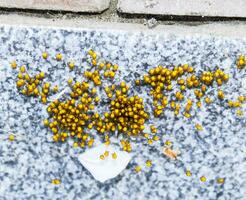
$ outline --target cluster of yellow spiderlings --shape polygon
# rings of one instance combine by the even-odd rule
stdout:
[[[217,70],[214,71],[216,72],[209,72],[211,71],[203,72],[200,79],[202,83],[203,83],[208,86],[211,86],[215,80],[218,86],[220,86],[224,83],[228,81],[229,79],[229,75],[224,73],[221,69],[217,69]]]
[[[152,89],[149,94],[152,95],[154,100],[153,105],[154,103],[154,114],[156,117],[161,115],[163,111],[168,105],[168,97],[163,94],[165,94],[169,91],[173,90],[172,81],[177,81],[177,82],[180,87],[180,91],[176,92],[175,97],[177,101],[182,101],[184,97],[181,91],[184,91],[186,87],[185,84],[185,80],[183,79],[177,79],[186,73],[191,73],[194,71],[193,68],[187,65],[182,65],[184,66],[175,67],[171,70],[165,67],[159,66],[153,69],[149,70],[149,71],[148,75],[144,75],[143,80],[145,84],[151,85]],[[178,114],[180,109],[180,105],[179,104],[174,102],[175,101],[171,101],[170,104],[171,108],[175,111],[176,114]],[[138,79],[135,83],[139,86],[140,82]],[[188,79],[189,82],[191,82],[191,79]]]
[[[217,178],[216,182],[219,184],[224,184],[225,180],[225,178]],[[207,179],[204,175],[199,178],[201,182],[207,182]],[[186,172],[185,173],[187,177],[191,177],[192,175],[192,174],[190,170],[186,170]]]
[[[137,96],[133,96],[129,97],[127,93],[129,87],[123,82],[118,86],[113,85],[110,87],[105,87],[105,91],[108,97],[111,98],[110,107],[109,106],[110,112],[104,112],[103,117],[97,114],[97,120],[95,124],[95,128],[99,133],[104,134],[106,131],[105,137],[105,141],[108,145],[110,142],[108,134],[111,132],[119,131],[117,132],[129,136],[138,136],[145,129],[144,125],[149,116],[144,109],[143,99]],[[130,152],[131,150],[131,146],[128,140],[122,140],[121,143],[123,150]]]
[[[246,65],[246,61],[245,56],[241,55],[240,55],[238,60],[237,63],[237,68],[239,69],[243,69]]]
[[[80,102],[76,102],[74,99],[68,100],[64,102],[61,102],[57,100],[53,101],[48,107],[47,110],[51,117],[52,117],[52,121],[48,119],[44,120],[44,125],[50,128],[53,133],[53,140],[56,142],[60,141],[63,142],[70,136],[75,140],[74,146],[86,147],[84,145],[92,146],[94,141],[94,140],[85,130],[89,125],[91,117],[89,113],[91,109],[92,102],[91,98],[84,98],[89,93],[85,93],[80,100]]]
[[[115,73],[118,69],[118,65],[113,65],[110,63],[97,63],[97,55],[92,49],[88,53],[91,58],[92,70],[84,72],[84,76],[88,81],[76,82],[73,85],[73,80],[69,78],[68,83],[71,89],[70,97],[71,99],[64,102],[60,102],[56,100],[49,105],[47,109],[53,121],[44,120],[45,125],[49,127],[54,134],[54,141],[65,141],[69,135],[76,138],[74,145],[84,147],[86,143],[90,146],[93,144],[93,138],[89,138],[88,134],[84,133],[84,129],[90,129],[94,128],[100,133],[119,131],[129,136],[136,136],[143,132],[145,122],[149,116],[144,110],[143,100],[137,96],[128,97],[127,92],[130,88],[123,82],[121,82],[118,90],[114,84],[104,88],[107,95],[111,100],[110,105],[110,112],[105,112],[103,118],[97,113],[91,114],[95,106],[100,100],[99,96],[96,96],[97,91],[96,87],[102,85],[101,77],[108,78],[115,78]],[[151,85],[152,89],[150,92],[154,99],[153,103],[155,107],[154,112],[154,116],[160,116],[165,108],[170,104],[170,108],[174,111],[175,115],[179,115],[181,106],[179,102],[185,100],[184,93],[186,89],[195,88],[194,93],[198,100],[196,104],[199,109],[202,105],[200,99],[204,96],[208,86],[212,86],[214,81],[219,86],[228,81],[229,76],[220,69],[215,70],[214,72],[208,71],[202,73],[200,77],[195,75],[193,67],[186,65],[177,66],[172,69],[160,66],[150,70],[148,75],[144,75],[143,80],[145,84]],[[22,93],[31,96],[36,96],[40,95],[43,103],[47,103],[47,96],[50,91],[50,83],[44,83],[40,92],[38,87],[46,75],[42,71],[33,78],[28,75],[24,66],[22,66],[18,75],[17,87],[20,88]],[[194,100],[188,98],[183,113],[186,118],[191,117],[190,112],[192,108]],[[174,93],[175,100],[169,101],[166,93],[173,90],[173,82],[176,82],[180,89]],[[228,101],[229,107],[240,107],[245,98],[241,96],[236,102]],[[124,150],[130,152],[131,148],[130,142],[122,139],[121,144]],[[143,136],[148,139],[148,143],[150,144],[159,139],[157,135],[151,139],[147,133],[143,133]],[[219,99],[224,99],[224,92],[219,89],[217,95]],[[57,62],[62,60],[62,54],[58,53],[56,57]],[[68,66],[72,70],[75,66],[74,62],[69,62]],[[108,134],[105,134],[105,140],[108,145],[110,143]],[[212,102],[210,98],[206,96],[205,103],[209,104]],[[48,53],[44,52],[42,55],[43,59],[48,59]],[[16,62],[12,62],[11,66],[14,70],[17,66]],[[53,88],[54,93],[58,91],[58,85]],[[136,85],[141,85],[141,81],[136,79]],[[90,89],[90,81],[94,84],[94,88]],[[197,131],[203,128],[197,125],[195,125]],[[181,76],[186,74],[192,74],[185,78]],[[243,60],[244,56],[240,56],[239,60]],[[242,65],[242,61],[237,62]],[[104,69],[103,73],[99,72]]]
[[[67,80],[71,89],[70,98],[72,99],[62,102],[56,100],[49,105],[47,109],[53,120],[44,119],[44,123],[54,133],[53,137],[54,141],[65,141],[70,136],[76,138],[74,145],[83,147],[86,145],[91,146],[94,140],[84,131],[94,128],[100,133],[118,132],[130,136],[138,136],[141,132],[150,144],[159,139],[157,135],[152,138],[149,138],[149,134],[143,133],[145,122],[149,117],[144,108],[143,99],[137,96],[128,97],[127,92],[129,89],[125,82],[120,83],[119,87],[113,84],[104,88],[107,95],[111,100],[109,108],[110,112],[103,113],[103,117],[97,113],[93,113],[94,108],[101,99],[96,95],[97,91],[96,86],[102,86],[102,77],[111,79],[115,77],[115,73],[118,69],[118,65],[109,63],[98,63],[97,59],[97,55],[92,49],[88,53],[91,58],[92,70],[84,72],[84,76],[88,81],[76,82],[74,84],[72,79]],[[214,81],[219,86],[228,81],[229,76],[220,69],[215,70],[214,72],[208,71],[204,72],[199,76],[195,76],[193,67],[186,65],[176,66],[171,69],[165,67],[159,66],[153,69],[149,70],[148,74],[143,76],[143,84],[151,85],[152,89],[149,93],[153,96],[154,116],[160,116],[165,108],[170,104],[170,108],[174,111],[175,115],[179,115],[181,107],[180,102],[185,100],[184,92],[188,89],[195,88],[194,93],[198,101],[195,103],[199,109],[202,105],[200,99],[205,95],[208,86],[212,86]],[[49,83],[43,83],[41,90],[38,86],[42,84],[45,74],[41,72],[33,77],[29,76],[24,66],[22,66],[18,75],[17,86],[22,94],[30,96],[40,96],[43,103],[47,103],[47,96],[51,90]],[[187,99],[183,115],[188,118],[191,117],[190,112],[194,103],[193,99]],[[228,101],[228,107],[240,107],[241,103],[245,101],[246,97],[240,96],[237,101]],[[169,92],[173,90],[173,81],[179,86],[180,90],[174,93],[174,100],[170,101],[166,95]],[[121,144],[124,150],[130,152],[131,148],[130,142],[122,139]],[[223,100],[225,96],[223,90],[218,90],[217,97]],[[244,57],[240,55],[238,65],[243,66]],[[104,134],[106,144],[110,144],[109,134]],[[63,56],[60,52],[56,56],[56,61],[61,61]],[[68,66],[72,71],[75,66],[75,62],[69,62]],[[205,97],[205,103],[209,104],[213,102],[209,97]],[[43,59],[47,59],[49,54],[45,51],[42,55]],[[14,70],[17,66],[16,62],[12,62],[11,66]],[[141,85],[141,80],[135,80],[136,85]],[[52,92],[58,92],[58,86],[55,86]],[[202,130],[202,127],[196,124],[196,130]],[[192,74],[187,77],[181,77],[186,74]],[[95,87],[90,88],[90,81]],[[152,126],[151,133],[156,132]]]
[[[98,63],[97,59],[97,55],[95,51],[91,50],[90,49],[88,53],[91,58],[91,62],[92,66],[96,67],[96,69],[93,68],[93,71],[85,71],[84,73],[84,77],[85,77],[89,80],[93,81],[93,82],[96,86],[100,86],[102,84],[101,80],[102,75],[105,77],[103,78],[107,78],[114,79],[116,73],[118,69],[118,65],[116,64],[106,63],[100,62],[102,63]],[[101,76],[100,71],[103,70],[103,73]]]
[[[246,101],[246,96],[239,96],[237,100],[235,101],[229,100],[228,102],[228,106],[232,108],[237,108],[242,106],[242,103]]]
[[[153,167],[151,166],[153,165],[151,160],[146,160],[145,164],[147,168]],[[137,167],[136,165],[134,169],[136,173],[138,173],[142,171],[142,167],[139,165],[137,165]]]
[[[143,133],[144,138],[148,139],[147,140],[147,143],[150,145],[152,145],[154,141],[158,141],[160,139],[159,136],[155,135],[157,133],[157,129],[154,125],[150,125],[150,132],[154,135],[150,136],[151,135],[147,133]]]
[[[153,96],[154,114],[157,117],[162,114],[164,109],[170,105],[170,109],[174,111],[175,115],[179,115],[181,106],[180,102],[184,100],[185,98],[184,94],[186,90],[194,88],[194,94],[197,100],[196,104],[199,109],[202,105],[200,99],[205,95],[208,86],[212,86],[215,81],[219,87],[224,83],[226,83],[229,79],[229,75],[225,73],[220,69],[218,69],[213,72],[209,71],[203,72],[200,76],[196,76],[193,67],[186,64],[185,65],[177,66],[173,67],[173,69],[168,69],[167,67],[159,66],[153,69],[149,70],[148,74],[143,76],[143,83],[151,86],[152,90],[150,91],[150,95]],[[193,104],[193,100],[187,98],[187,102],[184,111],[183,115],[188,118],[191,117],[190,113]],[[180,90],[175,92],[174,95],[175,98],[170,102],[167,96],[167,93],[173,90],[173,81],[178,85]],[[224,99],[224,94],[222,90],[218,90],[218,99]],[[211,99],[207,96],[204,101],[208,104],[211,103]],[[140,85],[141,81],[139,80],[135,80],[136,85]],[[186,77],[182,77],[186,74],[191,74]]]
[[[28,96],[39,97],[41,97],[41,102],[45,104],[47,103],[47,98],[50,93],[54,93],[58,92],[58,87],[57,85],[52,88],[51,89],[50,83],[46,82],[43,81],[45,77],[45,73],[41,71],[41,72],[33,76],[33,77],[29,75],[27,71],[25,66],[21,66],[19,72],[17,76],[18,80],[17,79],[16,85],[21,94]],[[14,62],[11,62],[11,66],[13,69],[17,69],[17,65],[16,61],[12,61]],[[62,56],[59,52],[56,56],[56,60],[58,61],[62,60]],[[48,57],[48,53],[43,51],[42,55],[43,59],[47,59]],[[68,65],[72,67],[72,64],[71,63]]]
[[[96,68],[91,71],[85,71],[84,76],[88,81],[76,82],[74,84],[72,79],[68,79],[68,83],[71,89],[70,96],[70,100],[64,101],[55,100],[48,106],[47,110],[50,115],[51,120],[45,119],[43,124],[50,128],[53,133],[53,140],[56,142],[64,142],[70,135],[74,140],[74,147],[83,147],[87,146],[91,147],[94,143],[94,139],[89,135],[88,131],[94,127],[98,128],[100,124],[98,122],[101,118],[99,114],[93,112],[95,106],[100,100],[99,96],[96,95],[97,91],[96,87],[102,85],[100,70],[104,70],[106,71],[112,68],[115,73],[119,67],[116,65],[106,64],[105,70],[104,68],[105,64],[101,63],[98,65],[99,70]],[[94,67],[97,67],[97,56],[94,51],[90,50],[89,54],[91,57],[91,63]],[[70,62],[68,66],[72,70],[75,65],[73,62]],[[101,132],[106,131],[106,125],[99,130]],[[59,58],[57,54],[57,60],[61,60],[63,55],[59,54]],[[95,87],[91,88],[89,83],[92,82]],[[43,58],[47,58],[47,55],[43,56]]]
[[[18,80],[16,81],[16,85],[21,94],[28,96],[39,97],[40,95],[42,103],[47,103],[47,96],[48,96],[50,92],[54,93],[58,91],[58,86],[55,86],[51,92],[50,83],[46,82],[42,82],[45,77],[45,73],[43,72],[41,72],[32,77],[28,74],[25,66],[21,66],[19,72],[17,76]],[[14,62],[11,64],[12,68],[16,68],[17,64]]]
[[[150,116],[145,112],[144,108],[143,99],[137,96],[132,96],[130,97],[126,94],[119,90],[117,90],[115,99],[112,100],[110,104],[110,111],[109,113],[105,112],[104,115],[104,122],[106,122],[106,126],[111,126],[110,122],[114,123],[113,124],[112,127],[116,127],[112,129],[116,129],[120,132],[122,132],[130,136],[136,136],[140,134],[144,129],[145,128],[144,124],[146,120]]]
[[[122,139],[120,142],[123,150],[127,152],[131,152],[132,150],[132,148],[130,142],[126,140]]]
[[[102,160],[106,160],[104,159],[108,158],[109,154],[109,151],[105,151],[104,153],[99,156],[99,158]],[[112,158],[113,159],[115,159],[113,160],[117,159],[117,155],[116,152],[114,152],[111,154]]]
[[[129,87],[125,82],[121,82],[119,86],[113,84],[104,88],[107,97],[111,99],[109,107],[109,112],[104,112],[102,116],[93,112],[95,106],[99,103],[100,99],[97,95],[97,87],[102,85],[102,77],[112,79],[114,78],[118,69],[118,65],[113,65],[110,63],[97,63],[97,55],[92,49],[88,53],[91,58],[92,70],[84,72],[84,76],[88,81],[76,82],[74,84],[72,79],[67,80],[71,90],[69,100],[63,101],[55,100],[48,105],[47,111],[50,115],[50,119],[46,119],[42,122],[53,132],[53,140],[56,142],[65,142],[69,136],[74,139],[74,147],[79,147],[92,146],[94,142],[94,138],[87,132],[94,127],[100,134],[104,134],[105,144],[110,144],[109,133],[117,131],[127,136],[137,136],[142,135],[148,140],[148,144],[151,144],[160,138],[155,134],[151,139],[148,133],[143,133],[145,127],[145,123],[149,116],[144,109],[143,99],[137,96],[128,96]],[[149,70],[148,74],[143,76],[143,81],[139,80],[134,81],[138,87],[143,83],[151,86],[150,96],[153,95],[154,114],[156,117],[161,115],[166,107],[170,104],[170,108],[174,111],[175,115],[179,115],[181,106],[180,102],[185,100],[184,92],[188,89],[194,89],[194,94],[197,100],[196,104],[199,109],[202,105],[200,99],[205,95],[207,88],[213,86],[214,81],[219,87],[229,80],[229,75],[225,73],[220,69],[216,69],[214,72],[210,71],[202,72],[201,76],[196,76],[193,67],[186,65],[176,66],[172,69],[160,66],[153,69]],[[25,66],[21,66],[16,84],[21,93],[28,96],[40,96],[43,103],[47,103],[47,95],[51,92],[50,84],[43,82],[45,75],[43,71],[32,77],[27,72]],[[228,100],[228,107],[235,108],[241,107],[241,104],[246,101],[246,96],[239,96],[236,101]],[[191,117],[190,112],[194,103],[193,99],[187,99],[184,109],[184,116],[188,118]],[[120,142],[123,150],[129,152],[133,151],[130,142],[123,138]],[[174,92],[174,100],[170,101],[166,94],[173,90],[173,85],[174,81],[179,87],[179,90]],[[237,66],[240,70],[246,66],[246,60],[244,56],[240,56],[237,62]],[[220,88],[217,92],[217,97],[222,100],[226,97],[224,93]],[[109,156],[109,152],[106,151],[98,157],[103,160]],[[152,124],[149,130],[154,134],[158,133],[156,127]],[[195,126],[196,130],[203,131],[203,126],[197,123]],[[72,71],[75,66],[75,62],[69,62],[68,66]],[[205,97],[204,101],[208,104],[212,103],[211,97]],[[62,54],[58,53],[56,57],[57,62],[62,60]],[[61,183],[60,179],[55,179],[51,182],[56,185]],[[12,62],[10,66],[14,69],[18,68],[16,62]],[[200,182],[206,182],[207,180],[205,176],[200,176]],[[152,161],[147,159],[146,166],[152,167]],[[48,59],[48,55],[45,51],[42,55],[43,59]],[[136,166],[134,171],[141,172],[141,166]],[[58,85],[51,89],[53,93],[58,91]],[[217,178],[218,183],[224,183],[224,178]],[[113,159],[117,159],[117,155],[114,151],[111,155]],[[187,170],[185,175],[192,176],[191,171]],[[9,140],[14,142],[14,135],[10,135]],[[92,89],[90,86],[90,81],[95,85]],[[171,141],[166,141],[167,146],[171,144]],[[190,74],[187,78],[182,77],[186,74]]]
[[[233,100],[228,100],[228,107],[231,108],[241,108],[243,103],[246,102],[246,96],[240,96],[236,99],[238,100],[232,101]],[[243,116],[243,111],[240,109],[236,111],[237,116],[239,116],[239,117]]]
[[[97,91],[96,87],[101,86],[102,84],[102,76],[112,79],[115,75],[115,73],[118,69],[118,65],[113,65],[109,63],[106,64],[102,63],[97,64],[97,54],[90,49],[89,54],[91,58],[91,63],[93,67],[91,71],[85,71],[84,76],[88,81],[76,82],[74,84],[72,79],[67,80],[71,89],[70,96],[70,100],[64,101],[54,100],[56,101],[51,102],[47,109],[51,119],[44,120],[44,125],[50,128],[53,133],[53,138],[55,142],[59,141],[64,142],[70,136],[75,140],[74,147],[81,146],[79,147],[92,146],[94,139],[89,135],[88,130],[95,128],[99,133],[104,134],[105,142],[106,144],[110,144],[109,133],[117,131],[129,136],[138,136],[144,129],[144,122],[148,119],[148,115],[144,110],[143,99],[137,96],[128,97],[127,92],[130,88],[122,81],[119,86],[111,85],[105,88],[104,89],[107,95],[111,100],[109,108],[110,112],[104,112],[102,116],[96,112],[93,112],[95,106],[100,100],[99,96],[96,95]],[[121,142],[123,150],[130,152],[131,148],[130,142],[126,140],[122,140]],[[90,86],[90,81],[95,85],[92,89]],[[103,157],[106,155],[101,155],[101,159]]]

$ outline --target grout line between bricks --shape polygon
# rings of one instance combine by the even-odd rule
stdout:
[[[63,19],[43,18],[31,16],[22,16],[17,14],[1,15],[0,13],[0,25],[11,26],[27,27],[50,28],[48,29],[57,28],[66,29],[81,30],[90,29],[90,30],[122,32],[130,32],[134,34],[142,31],[145,33],[157,35],[156,34],[162,35],[165,34],[176,35],[200,37],[200,36],[217,37],[227,37],[236,39],[236,38],[240,39],[245,38],[246,40],[246,24],[243,22],[235,22],[231,23],[219,22],[212,22],[207,24],[203,24],[195,26],[186,25],[182,24],[164,25],[159,25],[153,29],[149,29],[142,24],[130,23],[108,22],[92,19]]]

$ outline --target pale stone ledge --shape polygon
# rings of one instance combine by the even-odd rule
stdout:
[[[81,12],[86,12],[99,13],[105,10],[109,7],[110,1],[111,0],[0,0],[0,7],[11,8],[31,9],[44,10],[55,10],[59,11],[60,10],[64,11]]]
[[[118,10],[123,13],[138,14],[143,14],[164,15],[176,15],[197,16],[220,17],[246,17],[246,0],[118,0]]]

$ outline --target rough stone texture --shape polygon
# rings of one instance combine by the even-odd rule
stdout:
[[[134,85],[134,80],[146,73],[154,66],[161,65],[167,66],[188,63],[194,66],[197,73],[203,70],[213,70],[218,66],[231,76],[229,82],[222,87],[228,99],[234,99],[239,94],[246,95],[245,70],[238,71],[235,66],[235,62],[238,56],[246,52],[246,38],[208,36],[180,34],[163,31],[159,32],[133,31],[122,31],[61,28],[29,28],[17,26],[0,26],[0,135],[1,139],[0,152],[0,199],[7,200],[52,199],[85,199],[102,200],[106,199],[133,200],[151,199],[155,200],[164,199],[244,199],[246,183],[245,170],[245,117],[237,117],[234,111],[225,106],[227,101],[222,102],[215,98],[213,104],[202,106],[201,110],[192,109],[192,117],[188,120],[180,116],[176,118],[171,110],[167,109],[164,116],[159,119],[151,117],[147,125],[154,124],[158,127],[158,134],[161,140],[149,146],[145,140],[132,141],[133,149],[133,159],[125,171],[116,178],[101,184],[94,180],[90,174],[78,162],[78,157],[85,149],[72,149],[70,142],[56,145],[52,141],[52,133],[42,126],[42,119],[47,118],[46,105],[41,104],[37,99],[24,97],[18,93],[15,84],[17,71],[11,69],[8,64],[13,60],[17,60],[18,65],[27,65],[27,70],[31,75],[41,70],[47,73],[46,81],[56,84],[62,89],[67,87],[67,78],[76,77],[79,82],[82,78],[81,71],[88,69],[90,59],[86,53],[89,49],[97,50],[100,61],[108,61],[119,64],[119,72],[114,79],[116,84],[124,80],[130,85]],[[181,150],[181,155],[177,161],[171,161],[161,154],[163,142],[168,139],[174,142],[174,148]],[[148,88],[131,87],[130,94],[138,94],[143,97],[145,102],[151,102],[151,98],[147,94]],[[76,63],[75,71],[71,71],[66,67],[66,63],[71,60]],[[143,172],[137,174],[132,171],[137,162],[143,167]],[[53,58],[57,52],[63,53],[64,58],[60,63]],[[204,130],[198,133],[194,127],[194,122],[203,124]],[[153,162],[153,168],[144,168],[144,162],[150,158]],[[51,184],[52,178],[60,178],[63,184],[56,186]],[[222,186],[215,182],[217,177],[225,177],[225,182]],[[15,134],[17,139],[13,142],[7,141],[9,133]],[[47,61],[42,59],[41,55],[43,51],[47,51],[50,55]],[[186,177],[184,171],[189,168],[193,173],[192,177]],[[207,178],[207,183],[201,183],[198,178],[204,174]],[[211,97],[215,96],[217,90],[209,88],[208,92]],[[146,103],[146,109],[152,114],[152,107]],[[100,91],[101,99],[105,102],[105,93]],[[195,99],[192,91],[188,97]],[[95,109],[103,109],[103,104]],[[241,111],[246,111],[245,103]]]
[[[168,15],[177,15],[198,16],[208,16],[231,17],[246,17],[246,1],[244,0],[185,0],[129,0],[119,0],[118,5],[118,10],[123,13],[140,14]]]
[[[60,10],[78,12],[93,12],[97,13],[103,11],[109,7],[110,0],[0,0],[0,7],[13,8],[29,9],[48,10]]]

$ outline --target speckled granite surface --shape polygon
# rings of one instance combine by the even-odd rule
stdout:
[[[40,69],[50,74],[47,79],[65,89],[67,78],[76,76],[81,78],[81,69],[89,67],[86,57],[86,51],[91,48],[98,52],[100,58],[118,63],[121,72],[117,74],[115,81],[118,82],[123,79],[132,85],[134,78],[145,72],[153,66],[160,64],[165,65],[188,63],[194,66],[196,70],[214,69],[217,65],[231,75],[231,79],[223,88],[228,98],[235,98],[239,93],[246,96],[246,70],[238,71],[235,66],[235,61],[239,54],[246,54],[246,39],[229,38],[167,35],[163,33],[156,35],[147,35],[138,32],[134,33],[105,31],[27,28],[25,27],[0,27],[0,189],[0,199],[6,200],[49,199],[123,199],[189,199],[245,199],[246,189],[246,148],[246,121],[245,117],[237,117],[234,111],[227,108],[215,98],[215,103],[209,106],[203,106],[200,111],[196,111],[192,113],[194,117],[188,120],[182,117],[174,118],[173,113],[167,110],[164,117],[160,119],[151,118],[150,123],[157,125],[162,140],[149,147],[146,142],[136,141],[133,145],[133,159],[125,171],[116,178],[103,184],[95,181],[89,173],[78,162],[77,157],[83,150],[71,148],[71,144],[53,144],[50,132],[44,128],[41,122],[46,116],[45,107],[38,100],[20,96],[15,86],[16,74],[9,66],[9,62],[16,59],[19,65],[27,64],[29,73],[34,73]],[[166,139],[172,140],[175,148],[179,148],[182,153],[178,161],[171,161],[162,155],[161,147]],[[142,166],[147,159],[151,159],[154,165],[152,169],[143,168],[143,172],[137,174],[133,172],[133,167],[136,162]],[[64,56],[64,63],[61,63],[52,58],[45,62],[41,57],[42,51],[47,51],[53,57],[60,51]],[[71,72],[63,64],[72,59],[77,63],[77,70]],[[193,127],[196,122],[202,123],[204,131],[198,133]],[[146,88],[139,90],[135,88],[132,92],[137,92],[150,101],[145,92]],[[63,184],[56,186],[51,184],[52,178],[60,178]],[[13,143],[7,140],[8,136],[12,131],[16,135],[16,139]],[[225,182],[222,186],[215,182],[217,177],[225,177]],[[184,169],[190,169],[193,173],[192,177],[185,177]],[[207,178],[207,183],[201,183],[199,179],[204,174]],[[217,91],[212,89],[208,92],[212,94]],[[245,104],[242,109],[246,113]],[[149,111],[152,107],[146,106]]]

